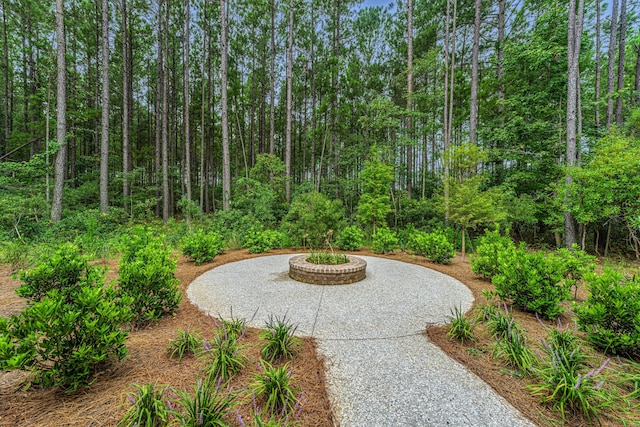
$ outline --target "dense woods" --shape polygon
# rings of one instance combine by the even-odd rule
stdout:
[[[451,225],[465,233],[498,223],[531,241],[560,245],[576,243],[601,254],[615,247],[640,257],[640,10],[637,0],[590,1],[410,0],[374,7],[349,0],[320,1],[154,0],[57,1],[1,0],[0,43],[0,239],[36,240],[51,223],[70,222],[92,209],[115,221],[184,218],[232,210],[251,216],[267,228],[277,228],[301,197],[316,190],[328,198],[341,200],[347,222],[376,217],[362,225],[381,226],[375,213],[362,212],[377,182],[382,184],[382,223],[398,230],[410,225],[428,229]],[[391,183],[386,186],[386,174],[363,173],[366,164],[390,167]]]

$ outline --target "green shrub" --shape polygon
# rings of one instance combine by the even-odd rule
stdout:
[[[158,389],[154,384],[148,384],[142,385],[134,384],[136,391],[127,395],[127,399],[132,406],[127,411],[118,425],[122,427],[161,427],[169,424],[170,411],[163,400],[163,396],[167,388]]]
[[[383,254],[389,252],[391,252],[398,247],[398,240],[394,232],[392,232],[389,228],[383,227],[379,227],[372,238],[372,248],[371,248],[374,253]]]
[[[161,239],[153,237],[149,231],[141,229],[136,229],[131,237],[129,245],[125,248],[119,268],[119,290],[121,294],[132,298],[133,302],[131,307],[134,317],[134,323],[141,324],[158,319],[165,313],[173,313],[177,308],[181,300],[181,295],[178,285],[178,281],[174,274],[177,264],[176,259],[171,257],[168,250],[164,245]]]
[[[340,230],[344,221],[344,209],[340,200],[331,200],[326,196],[318,192],[302,193],[292,201],[289,211],[284,219],[282,227],[290,237],[294,244],[315,247],[324,246],[327,238],[331,230]]]
[[[562,248],[558,249],[555,253],[562,272],[563,277],[568,286],[575,286],[583,279],[585,275],[594,271],[596,263],[596,257],[587,254],[574,244],[572,249]]]
[[[570,285],[563,280],[563,265],[555,255],[540,252],[528,253],[523,243],[519,248],[512,251],[507,251],[497,254],[501,272],[493,277],[492,281],[498,294],[502,300],[512,301],[515,306],[525,311],[532,312],[551,319],[555,318],[565,309],[559,304],[571,298],[569,291]]]
[[[362,246],[364,239],[364,234],[360,228],[356,226],[348,226],[343,229],[339,234],[336,242],[339,249],[347,251],[354,251],[358,249]]]
[[[249,253],[265,253],[272,249],[284,246],[285,240],[285,236],[281,232],[273,230],[266,230],[254,229],[246,235],[244,246],[249,249]]]
[[[58,289],[64,293],[78,286],[94,286],[97,282],[102,283],[103,269],[89,266],[86,258],[81,255],[78,247],[70,243],[65,243],[55,250],[31,271],[20,271],[19,277],[23,284],[15,291],[19,296],[39,302],[50,290]]]
[[[486,230],[485,235],[479,238],[476,247],[476,254],[471,256],[471,268],[474,273],[481,275],[486,279],[490,279],[495,275],[500,273],[499,254],[506,252],[511,252],[516,249],[515,245],[510,237],[501,235],[499,230],[494,231]]]
[[[203,229],[199,229],[184,238],[182,245],[182,250],[183,254],[193,260],[196,266],[212,261],[216,255],[222,253],[223,247],[223,242],[222,238],[218,233],[212,232],[205,233]]]
[[[629,279],[619,272],[606,268],[600,276],[590,272],[584,277],[590,294],[587,300],[582,304],[576,304],[574,308],[580,328],[585,331],[589,342],[609,353],[619,355],[640,356],[640,278]]]
[[[131,320],[131,313],[129,307],[131,302],[129,298],[118,298],[117,292],[112,287],[92,286],[80,286],[66,292],[56,289],[51,290],[43,298],[29,306],[17,316],[13,316],[8,322],[4,319],[0,323],[0,369],[27,369],[36,374],[36,380],[46,386],[54,386],[69,390],[90,384],[98,368],[111,358],[120,360],[126,356],[125,340],[128,334],[121,329],[122,324]]]
[[[438,264],[449,264],[455,255],[455,249],[453,245],[448,239],[444,232],[440,231],[436,231],[431,233],[427,233],[415,230],[411,235],[408,242],[408,248],[417,255],[423,256]]]

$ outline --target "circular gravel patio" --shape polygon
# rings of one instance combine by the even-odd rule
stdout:
[[[460,282],[448,276],[420,266],[381,258],[363,257],[367,263],[367,277],[360,282],[339,286],[313,285],[295,281],[288,276],[290,255],[276,255],[245,260],[223,265],[207,272],[192,282],[187,291],[189,299],[203,311],[214,316],[247,318],[250,326],[263,327],[270,315],[285,316],[298,327],[297,335],[315,337],[326,360],[328,390],[336,417],[341,427],[356,426],[529,426],[533,425],[485,383],[446,355],[423,334],[427,324],[440,324],[448,321],[454,308],[469,309],[473,301],[472,293]]]

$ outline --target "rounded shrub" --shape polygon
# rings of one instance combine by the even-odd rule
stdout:
[[[375,234],[372,237],[372,246],[371,248],[374,253],[381,254],[391,252],[398,247],[398,240],[394,232],[393,232],[388,228],[382,227],[377,229]]]
[[[215,256],[223,252],[223,241],[222,236],[214,232],[206,232],[200,228],[184,238],[182,244],[182,250],[183,254],[193,260],[196,266],[212,261],[215,257]]]
[[[245,238],[244,247],[248,248],[250,253],[265,253],[272,249],[283,247],[285,243],[285,237],[283,233],[275,230],[261,230],[255,227]]]
[[[449,264],[455,255],[455,250],[454,246],[449,240],[444,232],[438,230],[431,233],[427,233],[415,230],[411,235],[408,242],[408,248],[417,255],[423,256],[438,264]]]
[[[300,194],[292,202],[289,211],[283,221],[283,228],[295,244],[309,245],[313,247],[325,246],[325,240],[330,234],[331,230],[340,230],[344,221],[344,209],[341,200],[332,200],[323,194],[314,191],[314,192]]]
[[[490,279],[500,272],[500,265],[498,262],[499,254],[509,251],[514,251],[516,247],[513,241],[510,237],[501,235],[498,230],[492,231],[486,230],[484,236],[479,237],[476,249],[476,254],[471,256],[471,268],[474,273],[481,275],[486,279]]]
[[[337,245],[339,249],[347,251],[354,251],[358,249],[362,246],[364,238],[364,234],[360,228],[356,226],[347,226],[339,233],[337,241]]]

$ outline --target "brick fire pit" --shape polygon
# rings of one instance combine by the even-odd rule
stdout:
[[[366,261],[355,256],[347,255],[349,262],[347,263],[334,265],[324,264],[316,264],[305,261],[310,256],[307,254],[292,256],[289,260],[289,275],[292,279],[307,283],[321,285],[341,285],[354,283],[363,280],[366,276]]]

